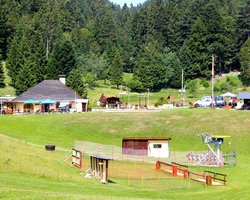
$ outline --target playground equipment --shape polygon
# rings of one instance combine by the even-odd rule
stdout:
[[[166,173],[170,174],[176,177],[184,178],[185,179],[189,179],[203,183],[204,183],[207,185],[221,186],[225,185],[227,181],[226,180],[227,175],[210,171],[206,171],[206,169],[203,173],[199,173],[195,172],[189,170],[188,166],[184,165],[174,162],[168,163],[160,161],[157,161],[156,164],[156,170],[161,170]]]
[[[99,179],[101,183],[103,183],[107,184],[109,180],[108,177],[108,161],[113,160],[112,158],[103,155],[97,154],[94,154],[90,155],[90,167],[85,173],[85,177],[88,178],[94,178]]]
[[[209,149],[207,152],[198,153],[194,153],[190,152],[186,157],[192,164],[196,165],[209,166],[213,166],[222,167],[225,165],[223,164],[235,165],[236,163],[236,153],[234,152],[229,153],[231,154],[225,155],[223,156],[221,149],[221,145],[223,144],[225,138],[231,138],[231,136],[211,135],[212,134],[203,133],[201,134],[197,134],[202,138],[203,144],[207,145]]]
[[[76,166],[78,168],[82,168],[82,152],[74,148],[72,150],[72,165]]]

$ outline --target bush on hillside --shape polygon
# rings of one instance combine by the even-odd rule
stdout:
[[[237,77],[227,77],[226,82],[230,85],[234,87],[235,87],[239,86],[239,82],[240,82]]]
[[[201,84],[204,88],[208,88],[209,86],[209,82],[205,79],[201,79],[200,84],[201,82]]]
[[[232,86],[225,82],[221,84],[220,87],[220,91],[223,92],[227,92],[232,90]]]
[[[198,82],[195,78],[195,80],[188,81],[187,84],[187,88],[193,97],[196,97],[198,86]]]
[[[130,88],[132,92],[139,92],[143,91],[143,87],[141,82],[139,80],[133,79],[131,81],[130,79],[127,83],[128,87]]]

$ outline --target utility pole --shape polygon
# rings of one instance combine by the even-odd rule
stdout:
[[[128,98],[128,106],[130,109],[130,90],[127,86]]]
[[[184,71],[182,68],[182,84],[181,95],[182,107],[184,107]]]
[[[149,89],[147,89],[148,93],[148,97],[147,108],[149,108]]]
[[[214,107],[214,103],[213,105],[214,99],[214,70],[215,62],[214,55],[212,55],[212,79],[211,77],[212,85],[212,104],[211,108],[213,109]]]

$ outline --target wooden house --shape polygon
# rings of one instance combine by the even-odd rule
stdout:
[[[171,140],[171,138],[123,138],[122,143],[122,154],[125,155],[148,156],[146,157],[160,157],[165,158],[169,157],[169,140]]]

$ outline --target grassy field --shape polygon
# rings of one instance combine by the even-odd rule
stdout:
[[[249,199],[248,189],[250,185],[249,167],[250,163],[250,148],[249,144],[250,140],[249,124],[250,124],[249,111],[239,111],[191,109],[177,109],[175,110],[167,110],[156,113],[93,113],[71,114],[49,114],[12,116],[0,115],[0,199],[202,199]],[[87,154],[84,158],[84,167],[80,171],[72,167],[69,162],[63,162],[68,152],[74,146],[74,140],[81,140],[110,145],[121,146],[121,138],[126,137],[172,137],[170,151],[184,152],[198,150],[206,150],[197,134],[203,132],[232,136],[232,146],[225,142],[222,147],[224,152],[236,150],[238,162],[236,167],[212,168],[211,170],[227,174],[228,182],[226,187],[208,187],[192,181],[175,178],[154,170],[154,164],[126,161],[113,161],[110,165],[110,178],[113,183],[104,185],[95,180],[84,179],[82,174],[89,166]],[[43,146],[47,144],[55,144],[57,149],[55,152],[46,152]],[[205,168],[195,168],[195,170],[202,170]]]

